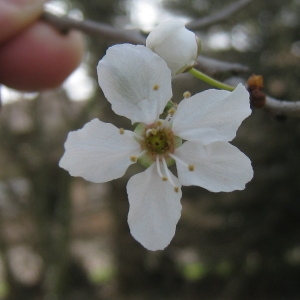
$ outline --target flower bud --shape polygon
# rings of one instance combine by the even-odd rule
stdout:
[[[153,29],[147,38],[146,42],[146,46],[163,58],[171,71],[172,75],[177,75],[194,66],[200,51],[200,41],[193,32],[186,29],[183,22],[177,19],[173,19],[162,23]]]

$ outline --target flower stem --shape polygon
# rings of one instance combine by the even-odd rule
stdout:
[[[219,89],[228,90],[228,91],[232,91],[236,88],[235,87],[225,84],[212,78],[198,70],[197,70],[194,68],[193,68],[189,70],[189,73],[195,77]]]

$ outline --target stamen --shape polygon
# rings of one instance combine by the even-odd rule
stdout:
[[[153,90],[157,91],[159,89],[159,85],[158,84],[154,84],[156,85],[153,85]]]
[[[169,181],[170,183],[174,188],[174,190],[177,194],[178,191],[179,193],[180,187],[176,186],[172,179],[170,172],[167,166],[166,162],[164,158],[162,158],[162,162],[164,167],[164,170],[166,174],[166,176],[163,176],[162,172],[161,172],[159,156],[156,156],[156,163],[157,171],[159,175],[163,181]]]
[[[195,166],[191,164],[188,164],[183,161],[173,154],[171,153],[169,153],[167,154],[177,162],[188,168],[189,171],[193,171],[195,170]]]
[[[191,93],[188,91],[187,91],[183,93],[183,97],[186,98],[186,99],[191,97]]]
[[[157,170],[159,175],[163,181],[168,181],[168,177],[164,176],[163,175],[160,168],[159,158],[160,157],[156,156],[156,162]]]
[[[146,133],[146,137],[150,137],[149,136],[151,133],[152,129],[150,127],[148,130],[147,128],[145,135]]]
[[[130,159],[132,162],[137,162],[137,159],[139,159],[135,156],[131,156]]]
[[[120,128],[119,131],[120,134],[124,134],[125,132],[124,128]]]
[[[158,131],[156,130],[158,129],[152,128],[151,130],[151,134],[154,135],[156,135]]]
[[[174,154],[170,153],[167,154],[177,162],[181,163],[183,165],[188,168],[188,164],[184,162],[176,156]]]
[[[195,169],[194,165],[188,165],[189,172],[190,171],[194,171]]]
[[[169,113],[172,117],[176,111],[176,109],[174,107],[172,108],[168,111],[168,115]]]
[[[156,135],[157,134],[157,130],[154,128],[150,128],[146,130],[146,137],[149,137],[151,133],[151,135]]]
[[[146,152],[146,150],[143,150],[142,152],[137,155],[134,155],[130,156],[130,160],[135,163],[137,162],[138,158],[145,154]]]
[[[167,181],[165,180],[163,179],[167,177],[163,176],[163,175],[160,168],[159,159],[158,154],[156,157],[156,163],[157,171],[159,175],[162,179],[162,180]]]
[[[167,166],[166,162],[164,158],[162,158],[162,161],[164,168],[166,174],[168,179],[170,182],[174,187],[175,188],[177,187],[178,188],[173,181],[169,170]]]

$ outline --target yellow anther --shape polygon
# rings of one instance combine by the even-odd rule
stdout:
[[[125,132],[126,131],[122,128],[120,128],[119,131],[120,134],[124,134]]]
[[[154,84],[156,85],[153,85],[153,90],[157,91],[159,89],[159,85],[158,84]]]
[[[132,162],[137,162],[137,157],[135,156],[131,156],[130,159]]]
[[[152,134],[152,130],[150,127],[148,130],[147,128],[145,135],[146,133],[146,137],[147,137],[151,136],[149,135]]]
[[[194,171],[195,169],[194,165],[189,165],[188,168],[189,171]]]
[[[191,93],[188,91],[187,91],[183,93],[183,97],[186,98],[190,98],[191,97]]]
[[[157,133],[157,130],[154,128],[151,129],[151,134],[154,135],[158,134]]]
[[[174,187],[174,190],[177,194],[179,191],[179,187]]]
[[[163,181],[168,181],[168,178],[164,176],[162,178]]]
[[[160,126],[164,123],[160,120],[159,120],[156,122],[157,126]]]
[[[171,108],[168,112],[168,114],[172,115],[173,116],[176,111],[176,109],[175,108]]]

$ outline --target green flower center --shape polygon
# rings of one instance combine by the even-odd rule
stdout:
[[[151,153],[162,154],[166,153],[170,148],[170,141],[165,132],[161,131],[159,131],[154,134],[151,131],[148,137],[146,137],[146,145],[149,150]]]
[[[141,123],[136,127],[135,132],[141,138],[136,140],[140,143],[141,147],[145,152],[138,160],[143,166],[148,167],[155,161],[157,156],[159,156],[159,159],[164,159],[169,167],[171,165],[175,162],[169,155],[169,153],[173,153],[175,149],[181,145],[182,141],[179,137],[175,136],[171,128],[163,125],[163,120],[158,120],[156,123],[149,126]]]

